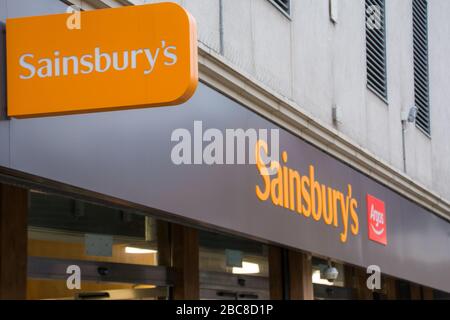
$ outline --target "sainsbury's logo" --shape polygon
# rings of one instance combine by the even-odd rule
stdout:
[[[368,230],[368,235],[370,240],[377,242],[384,245],[387,245],[386,215],[385,206],[384,202],[368,194],[367,197],[367,208]]]
[[[6,21],[7,37],[7,48],[8,116],[17,118],[119,110],[174,105],[180,105],[192,97],[198,84],[198,66],[197,35],[195,19],[183,7],[171,2],[159,3],[79,12],[79,19],[83,20],[82,27],[75,26],[67,27],[67,22],[72,16],[65,13],[52,15],[13,18]]]
[[[54,51],[53,56],[40,59],[35,58],[35,54],[29,53],[21,55],[19,59],[19,63],[23,70],[19,75],[20,79],[31,79],[36,76],[40,78],[66,76],[82,74],[86,75],[93,72],[102,73],[110,71],[108,70],[123,71],[130,69],[142,68],[144,75],[152,73],[161,56],[164,56],[163,66],[172,66],[177,63],[176,46],[167,45],[166,41],[162,40],[160,46],[154,50],[148,48],[144,48],[132,50],[126,50],[119,52],[102,52],[101,48],[97,47],[92,53],[87,53],[80,56],[75,55],[61,56],[58,50]]]

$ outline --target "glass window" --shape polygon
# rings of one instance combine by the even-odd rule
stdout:
[[[260,243],[236,237],[227,236],[222,234],[200,231],[199,240],[200,299],[226,300],[249,300],[270,299],[269,279],[268,247]]]
[[[270,0],[272,4],[274,4],[280,11],[289,16],[291,11],[291,5],[290,0]]]
[[[367,85],[372,91],[386,101],[388,96],[387,87],[387,72],[386,49],[385,1],[386,0],[365,0],[366,18],[366,46],[367,68]]]
[[[429,136],[431,134],[430,111],[429,75],[428,41],[428,0],[413,0],[413,36],[414,58],[414,82],[415,104],[418,109],[417,113],[416,122],[417,127]]]
[[[200,250],[199,255],[200,259],[199,263],[200,271],[204,271],[221,272],[235,274],[244,274],[264,277],[268,277],[268,248],[266,245],[240,238],[231,237],[215,233],[201,231],[199,236]]]
[[[32,191],[30,195],[30,207],[28,221],[28,248],[29,264],[43,264],[58,270],[59,274],[53,274],[50,269],[47,276],[29,277],[27,284],[27,294],[29,299],[73,298],[75,294],[95,291],[156,288],[155,286],[143,283],[126,282],[127,274],[122,274],[122,279],[114,278],[115,282],[101,281],[82,281],[80,290],[72,290],[68,288],[67,279],[70,274],[62,278],[59,266],[97,262],[123,264],[135,266],[158,266],[156,220],[142,214],[50,194]],[[85,267],[80,270],[85,273]]]
[[[326,260],[314,257],[312,261],[312,279],[314,284],[317,284],[329,286],[344,287],[344,265],[332,262],[330,263]],[[326,276],[326,272],[330,267],[330,266],[336,269],[338,273],[336,279],[332,281]]]

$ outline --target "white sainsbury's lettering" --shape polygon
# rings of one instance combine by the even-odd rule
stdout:
[[[89,74],[93,72],[104,73],[112,68],[117,71],[123,71],[129,68],[134,69],[138,68],[138,58],[141,54],[145,60],[145,64],[143,74],[148,75],[153,71],[162,52],[165,66],[172,66],[176,64],[178,60],[176,52],[176,46],[167,46],[165,41],[161,41],[161,47],[153,50],[146,48],[131,50],[125,50],[120,53],[116,51],[111,53],[101,51],[99,47],[95,48],[93,54],[85,54],[81,56],[60,56],[60,51],[54,51],[54,58],[43,58],[36,61],[35,54],[27,53],[20,56],[19,61],[20,66],[28,71],[26,74],[21,74],[19,77],[24,80],[31,79],[37,75],[40,78],[54,77],[83,74]]]

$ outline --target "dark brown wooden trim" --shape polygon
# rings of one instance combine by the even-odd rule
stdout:
[[[28,190],[10,185],[0,184],[0,299],[26,299],[27,267],[27,226],[28,204]]]
[[[269,246],[269,272],[270,294],[270,300],[283,300],[283,274],[282,253],[282,249],[278,247],[273,246]]]
[[[411,299],[412,300],[420,300],[422,299],[422,295],[421,286],[416,284],[410,283]]]
[[[170,223],[160,220],[156,220],[156,227],[158,254],[158,265],[170,267],[172,265],[171,256],[170,229]]]
[[[355,291],[354,286],[354,268],[346,264],[344,264],[344,286],[351,289],[352,291],[352,299],[356,299]]]
[[[367,280],[369,276],[366,271],[362,268],[356,267],[348,267],[352,269],[352,272],[347,271],[347,276],[351,275],[351,279],[348,279],[349,285],[352,289],[353,294],[353,298],[357,300],[373,300],[373,292],[367,286]]]
[[[176,300],[199,300],[199,242],[198,231],[192,228],[183,226],[176,224],[172,224],[170,232],[171,234],[171,239],[172,265],[174,272],[174,283],[173,298]]]
[[[428,287],[422,287],[422,292],[423,300],[434,300],[434,298],[433,289],[432,289]]]
[[[290,250],[283,250],[281,247],[269,246],[269,269],[270,291],[270,296],[272,300],[281,300],[285,299],[294,300],[314,300],[314,293],[312,279],[312,264],[310,256],[301,252]]]
[[[384,284],[386,295],[387,300],[396,300],[398,299],[397,288],[397,280],[393,278],[389,277],[385,277],[384,282]]]
[[[289,277],[289,286],[290,300],[314,300],[314,294],[312,280],[312,263],[310,258],[307,254],[290,250],[288,253]]]

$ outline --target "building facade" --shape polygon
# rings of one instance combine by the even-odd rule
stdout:
[[[433,299],[448,298],[450,279],[444,274],[450,265],[450,164],[450,110],[447,105],[450,89],[448,48],[450,2],[443,0],[295,0],[178,0],[197,20],[200,85],[192,99],[179,107],[149,109],[28,119],[6,118],[7,101],[2,93],[2,117],[0,123],[1,209],[0,296],[4,298],[165,298],[186,299]],[[177,141],[173,133],[178,129],[191,133],[194,154],[198,125],[201,145],[207,128],[226,134],[227,129],[279,130],[281,174],[264,178],[262,165],[239,165],[199,162],[176,164],[171,157]],[[0,20],[4,29],[5,18],[64,13],[71,4],[86,10],[161,2],[112,0],[64,1],[0,0]],[[369,289],[366,284],[370,267],[381,272],[381,286]],[[78,266],[81,277],[81,288],[71,288],[67,279]],[[7,64],[2,62],[2,92],[5,88]],[[2,38],[2,58],[6,49]]]

